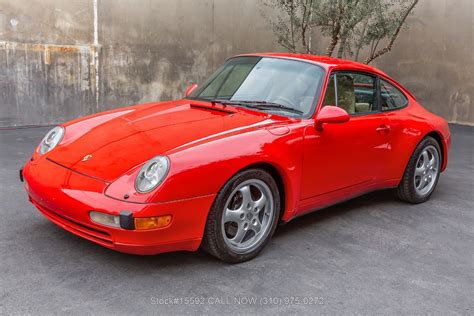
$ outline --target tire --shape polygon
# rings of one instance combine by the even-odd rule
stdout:
[[[202,249],[211,255],[223,261],[230,263],[240,263],[254,258],[265,246],[273,235],[280,216],[280,196],[277,184],[269,173],[260,169],[250,169],[241,172],[229,180],[219,192],[211,208],[206,224],[202,245]]]
[[[421,141],[415,149],[409,161],[401,181],[397,189],[397,195],[402,200],[414,204],[422,203],[428,200],[436,188],[439,179],[442,162],[442,157],[439,143],[433,138],[428,136]],[[435,158],[436,163],[432,165],[429,163]]]

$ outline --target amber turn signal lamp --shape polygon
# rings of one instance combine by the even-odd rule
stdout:
[[[145,230],[159,228],[165,227],[169,225],[171,223],[172,217],[171,215],[167,215],[163,216],[155,217],[140,218],[136,218],[134,219],[135,227],[136,230]]]

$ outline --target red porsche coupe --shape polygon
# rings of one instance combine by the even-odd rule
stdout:
[[[171,251],[195,251],[200,247],[215,257],[228,262],[241,262],[255,257],[269,241],[277,226],[298,216],[375,190],[394,188],[401,199],[410,203],[425,202],[434,191],[442,171],[446,168],[451,137],[447,122],[424,109],[410,92],[381,71],[365,65],[340,59],[294,54],[250,54],[231,58],[200,86],[190,85],[183,100],[131,106],[89,116],[60,125],[48,132],[20,173],[30,200],[47,218],[64,229],[103,246],[122,252],[137,254],[154,254]]]

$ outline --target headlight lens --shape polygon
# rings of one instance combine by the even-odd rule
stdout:
[[[38,153],[41,155],[46,153],[50,151],[60,143],[64,135],[64,128],[60,126],[56,126],[46,134],[46,135],[41,142],[38,148]]]
[[[168,157],[163,156],[159,156],[152,159],[145,164],[140,170],[137,176],[135,183],[136,190],[141,193],[145,193],[149,192],[158,186],[165,178],[168,173],[170,165]]]

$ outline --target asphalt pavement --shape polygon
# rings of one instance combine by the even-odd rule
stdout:
[[[30,204],[18,178],[18,171],[49,128],[36,128],[0,130],[0,314],[195,314],[400,314],[474,314],[474,127],[452,125],[453,142],[448,169],[441,176],[437,190],[428,202],[418,205],[410,205],[397,200],[391,191],[376,192],[305,216],[277,229],[275,236],[260,255],[252,261],[236,265],[225,264],[202,253],[173,253],[143,257],[118,253],[101,247],[61,229],[46,219]]]

